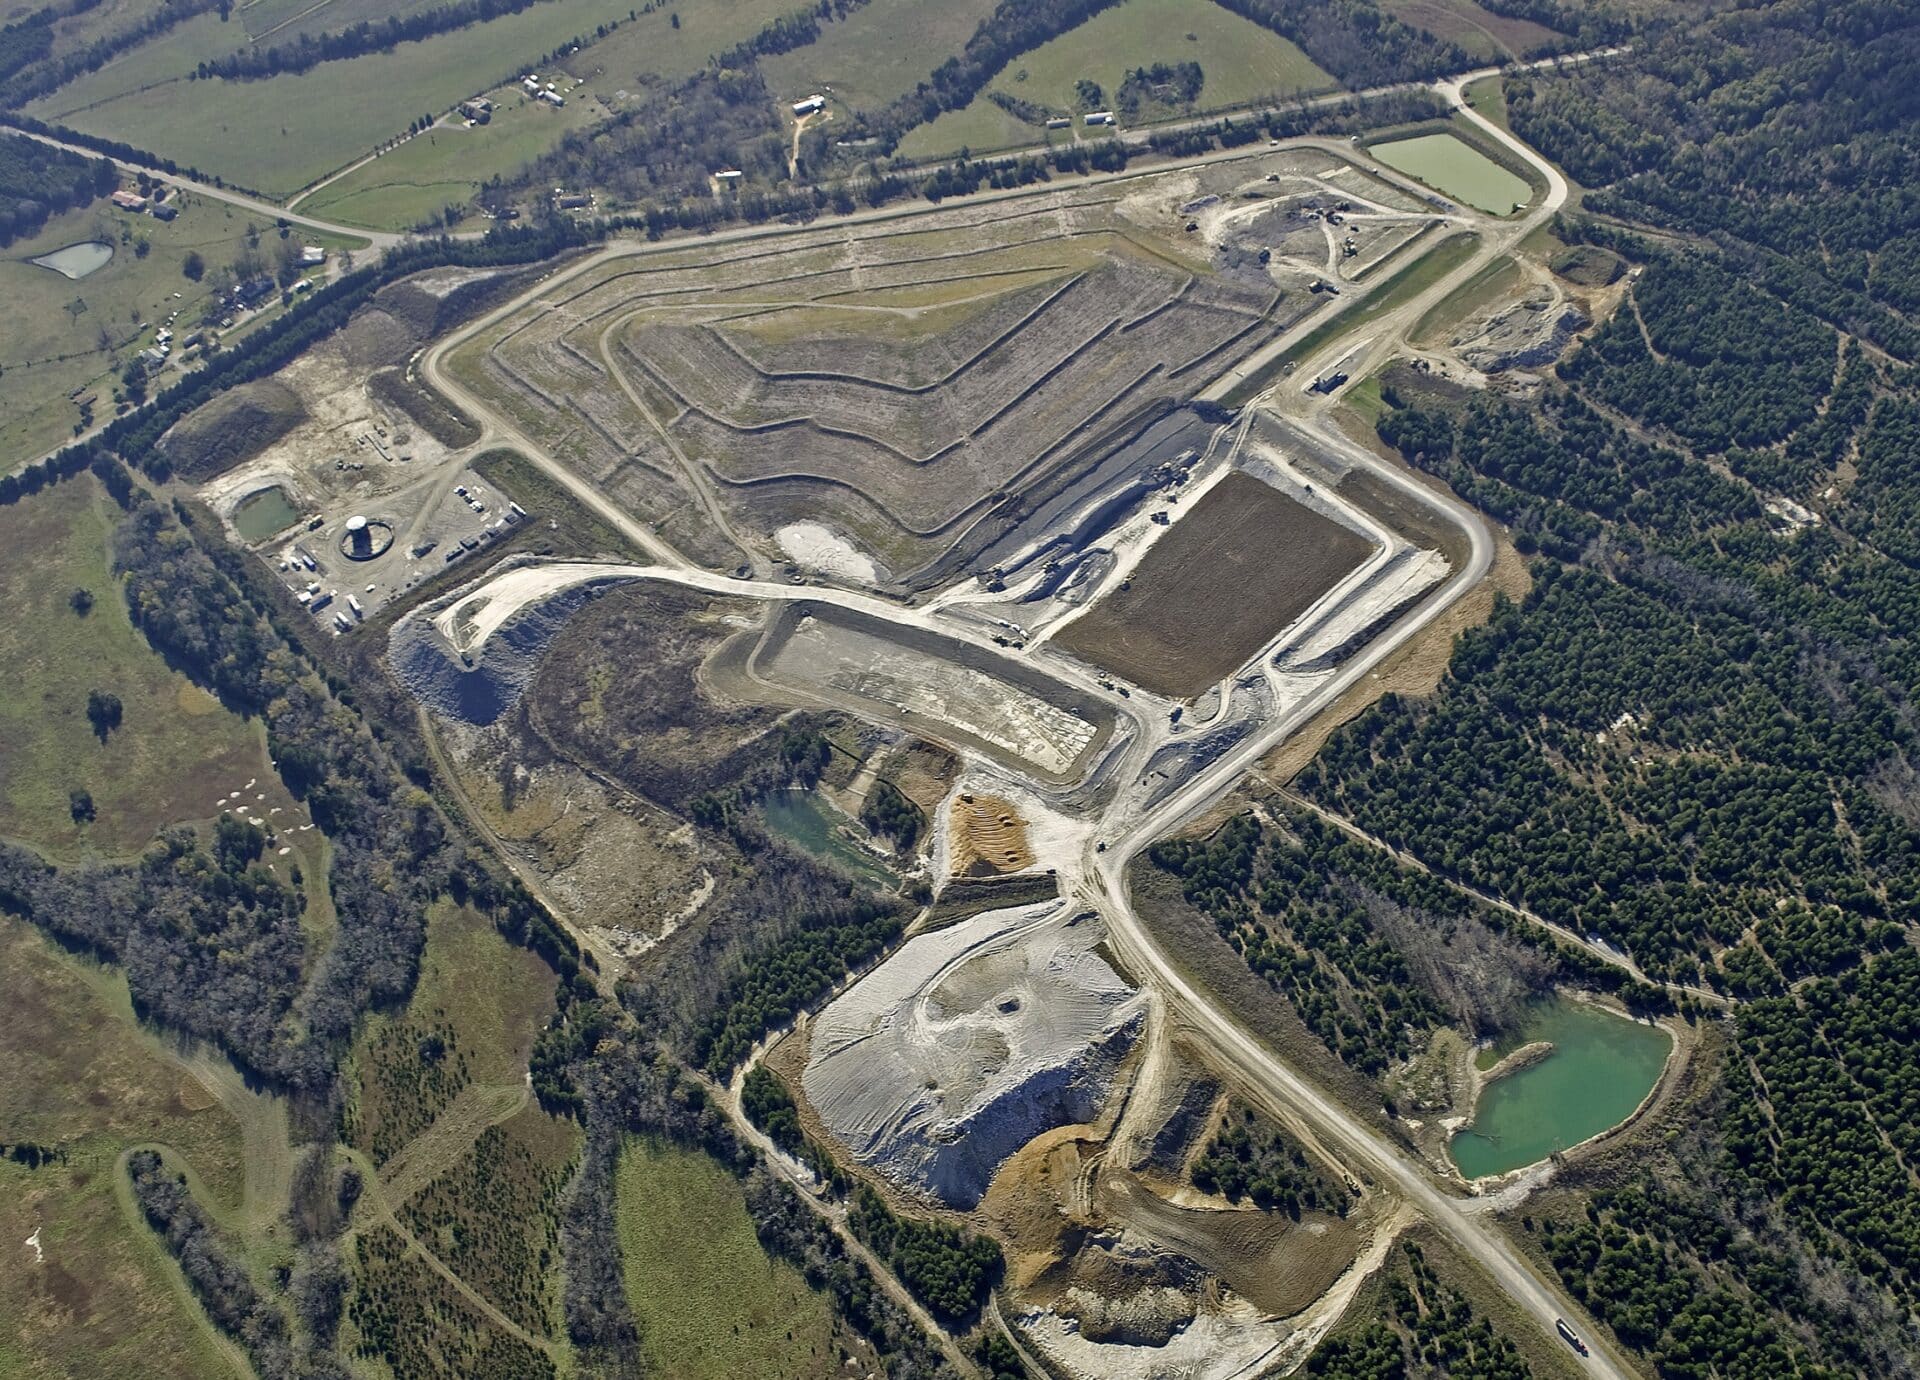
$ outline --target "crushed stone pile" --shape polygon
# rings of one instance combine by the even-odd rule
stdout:
[[[1553,289],[1537,286],[1517,303],[1463,330],[1454,338],[1462,361],[1485,373],[1542,368],[1559,360],[1577,333],[1590,325],[1587,315]]]
[[[1003,1159],[1046,1130],[1094,1119],[1112,1087],[1114,1076],[1143,1023],[1147,1002],[1094,951],[1105,933],[1096,919],[1051,903],[994,912],[910,940],[897,954],[830,1005],[815,1022],[803,1087],[826,1126],[860,1159],[899,1184],[963,1210],[977,1205]]]
[[[571,616],[595,594],[595,587],[581,584],[519,610],[465,662],[449,645],[424,611],[411,614],[396,624],[389,637],[388,661],[395,678],[408,693],[444,721],[485,727],[510,712],[519,702],[552,641]]]

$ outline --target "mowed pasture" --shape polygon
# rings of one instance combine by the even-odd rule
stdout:
[[[770,1259],[756,1237],[739,1181],[712,1157],[700,1152],[634,1139],[623,1148],[617,1173],[616,1215],[628,1299],[638,1324],[649,1371],[677,1380],[728,1380],[743,1376],[776,1376],[799,1380],[842,1374],[830,1303],[790,1263]]]
[[[0,915],[0,1058],[8,1072],[0,1081],[0,1122],[6,1140],[62,1147],[67,1159],[35,1168],[0,1159],[0,1234],[8,1242],[8,1268],[0,1273],[0,1374],[35,1379],[74,1375],[136,1375],[197,1380],[201,1377],[248,1374],[191,1299],[163,1247],[119,1193],[120,1157],[136,1144],[164,1144],[189,1173],[205,1205],[227,1218],[239,1210],[246,1167],[242,1124],[160,1039],[139,1027],[119,976],[65,952],[25,922]],[[39,1252],[23,1244],[37,1233]]]
[[[212,269],[231,263],[248,248],[250,234],[258,236],[259,252],[269,263],[279,242],[273,225],[222,203],[190,196],[175,198],[182,209],[172,223],[122,212],[102,202],[52,218],[37,234],[8,246],[0,260],[0,297],[8,306],[7,328],[0,332],[0,470],[10,470],[69,439],[83,415],[70,394],[93,392],[95,421],[110,418],[120,371],[171,310],[180,310],[176,333],[198,325],[213,296]],[[113,246],[113,259],[85,277],[74,281],[29,260],[74,243],[97,239]],[[208,272],[196,282],[182,272],[187,253],[199,253]],[[300,242],[347,248],[349,242],[303,234]]]
[[[374,230],[403,231],[437,218],[446,207],[467,209],[474,197],[493,176],[509,177],[547,151],[568,132],[586,127],[605,117],[607,108],[586,96],[572,97],[563,109],[529,99],[516,83],[486,93],[495,104],[490,123],[468,127],[457,115],[300,198],[298,208],[303,214]]]
[[[892,582],[910,585],[1021,489],[1080,461],[1128,421],[1190,394],[1252,347],[1284,308],[1272,286],[1214,273],[1191,247],[1146,231],[1071,188],[995,208],[945,208],[857,239],[814,231],[712,251],[615,256],[462,344],[447,360],[454,377],[637,517],[667,526],[687,510],[696,484],[727,511],[734,528],[766,545],[789,522],[827,522],[875,559]]]
[[[1208,0],[1128,0],[1006,64],[988,89],[1062,113],[1075,112],[1075,129],[1085,133],[1077,118],[1076,84],[1084,79],[1099,85],[1110,108],[1128,71],[1158,63],[1199,62],[1205,78],[1196,108],[1212,109],[1337,89],[1338,83],[1290,41]],[[983,93],[964,110],[949,113],[909,133],[901,147],[911,157],[938,157],[968,146],[974,151],[1038,142],[1047,132],[1019,121]]]
[[[263,735],[165,663],[132,625],[111,561],[110,545],[119,512],[89,474],[0,509],[0,602],[10,615],[0,623],[0,663],[9,668],[0,703],[0,832],[66,858],[89,852],[124,855],[136,852],[164,825],[217,814],[211,803],[250,779],[269,777]],[[119,697],[121,723],[102,740],[87,716],[89,692],[96,689]],[[77,823],[70,808],[70,791],[88,791],[96,814],[91,823]],[[82,615],[73,605],[76,591],[87,590],[92,606]]]
[[[396,137],[423,114],[444,112],[465,98],[513,78],[567,39],[625,19],[632,7],[623,0],[551,0],[514,14],[379,53],[258,80],[188,80],[197,61],[224,53],[217,16],[208,13],[29,107],[32,113],[95,135],[124,141],[271,197],[286,198]]]
[[[1362,562],[1372,548],[1366,538],[1250,475],[1234,471],[1210,489],[1153,546],[1132,573],[1129,588],[1112,590],[1054,636],[1053,644],[1142,688],[1176,698],[1194,698],[1239,668]]]
[[[978,26],[994,12],[996,0],[874,0],[841,20],[823,26],[821,38],[812,44],[761,60],[759,65],[775,95],[789,101],[830,89],[836,103],[865,111],[876,108],[911,90],[948,56],[961,51]]]

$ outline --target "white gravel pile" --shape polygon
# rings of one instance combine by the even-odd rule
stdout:
[[[992,912],[915,939],[826,1009],[814,1023],[810,1058],[802,1083],[825,1124],[855,1155],[906,1188],[924,1191],[959,1209],[977,1204],[1004,1158],[1051,1128],[1093,1120],[1111,1088],[1115,1071],[1141,1026],[1146,1000],[1093,951],[1105,933],[1096,918],[1052,904]]]

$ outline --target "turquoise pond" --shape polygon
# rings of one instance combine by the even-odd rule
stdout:
[[[851,821],[811,790],[789,789],[773,792],[760,803],[769,830],[815,856],[857,876],[890,888],[898,879],[875,855],[852,841],[842,832]]]
[[[1471,1126],[1452,1137],[1448,1153],[1466,1178],[1500,1174],[1529,1165],[1614,1127],[1631,1116],[1658,1081],[1672,1047],[1671,1037],[1657,1026],[1628,1019],[1585,1002],[1555,1000],[1541,1004],[1522,1030],[1503,1045],[1506,1050],[1544,1039],[1555,1046],[1547,1058],[1485,1086]]]

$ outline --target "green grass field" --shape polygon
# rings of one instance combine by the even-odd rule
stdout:
[[[830,1302],[810,1289],[792,1265],[771,1260],[757,1241],[739,1182],[722,1165],[702,1153],[633,1140],[623,1151],[618,1171],[616,1209],[628,1298],[638,1321],[650,1372],[677,1380],[727,1380],[743,1376],[781,1377],[786,1380],[839,1373]]]
[[[761,69],[776,96],[792,100],[830,87],[838,102],[859,109],[873,109],[911,90],[948,56],[959,52],[978,26],[995,9],[995,0],[876,0],[843,20],[823,26],[821,38],[814,44],[761,61]]]
[[[95,421],[112,416],[112,393],[127,359],[147,344],[169,311],[181,310],[175,330],[184,337],[188,323],[197,324],[212,298],[211,269],[231,263],[246,249],[249,229],[259,233],[259,253],[271,263],[278,232],[269,224],[223,203],[184,196],[180,215],[171,223],[118,211],[104,202],[51,219],[39,234],[9,246],[0,257],[0,297],[8,306],[7,326],[0,333],[0,471],[9,471],[68,440],[82,414],[69,395],[79,388],[96,393]],[[114,246],[114,259],[83,279],[72,280],[28,260],[76,241],[99,239]],[[181,267],[188,251],[200,253],[210,273],[197,283],[185,277]],[[365,243],[300,232],[300,241],[339,249]],[[111,349],[98,348],[104,330]]]
[[[527,98],[517,83],[487,93],[497,106],[488,125],[467,128],[457,121],[445,122],[299,200],[299,211],[328,220],[378,230],[407,230],[439,214],[448,205],[465,207],[492,176],[509,177],[552,147],[566,133],[604,119],[608,110],[597,101],[574,97],[560,110]]]
[[[133,627],[110,565],[109,542],[118,511],[90,476],[82,477],[0,510],[0,603],[9,613],[0,626],[0,662],[9,668],[0,701],[0,831],[65,857],[92,850],[116,856],[136,852],[166,823],[211,816],[213,799],[249,780],[269,776],[260,730],[240,720],[165,664]],[[86,716],[88,693],[95,688],[117,695],[123,704],[123,723],[102,745]],[[98,815],[91,825],[76,825],[69,811],[69,790],[89,790]],[[93,594],[92,611],[81,617],[68,604],[73,591],[82,587]]]
[[[1468,105],[1476,112],[1503,129],[1510,129],[1503,80],[1498,76],[1492,76],[1472,83],[1465,88],[1463,95]]]
[[[1291,42],[1207,0],[1129,0],[1009,63],[992,81],[989,89],[1061,111],[1076,110],[1075,83],[1083,79],[1098,82],[1111,105],[1128,70],[1157,63],[1199,62],[1206,77],[1196,108],[1210,109],[1335,88],[1338,84]],[[901,147],[911,157],[935,157],[966,147],[978,151],[1038,141],[1044,133],[1009,116],[983,94],[963,111],[951,112],[909,134]]]
[[[347,1140],[379,1163],[390,1159],[422,1132],[469,1087],[512,1090],[524,1088],[531,1045],[552,1008],[557,979],[541,958],[508,944],[486,919],[449,903],[437,906],[429,916],[426,948],[415,992],[405,1012],[369,1018],[355,1043],[352,1060],[357,1085],[347,1122]]]
[[[186,1295],[159,1242],[133,1214],[117,1162],[126,1149],[159,1142],[183,1156],[210,1209],[233,1213],[241,1202],[244,1157],[241,1126],[210,1089],[190,1075],[162,1041],[137,1026],[120,977],[64,952],[22,920],[0,919],[0,1058],[8,1072],[0,1081],[0,1125],[6,1138],[66,1147],[68,1161],[32,1169],[0,1160],[0,1232],[12,1254],[0,1278],[0,1374],[18,1378],[84,1375],[217,1376],[235,1373],[228,1349]],[[21,1244],[38,1230],[41,1260]]]
[[[445,111],[462,99],[498,85],[574,35],[590,36],[597,25],[627,18],[629,0],[550,0],[513,15],[349,61],[324,63],[306,72],[250,81],[188,82],[186,74],[220,35],[202,31],[219,20],[208,14],[33,106],[35,113],[92,134],[121,139],[273,197],[287,197],[400,134],[422,113]]]
[[[649,77],[689,75],[705,66],[710,57],[753,35],[771,21],[795,11],[793,0],[681,0],[622,24],[609,35],[562,59],[559,65],[597,90],[610,94],[635,89]]]

